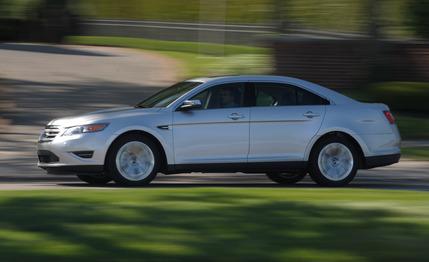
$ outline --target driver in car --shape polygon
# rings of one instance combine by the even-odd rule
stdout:
[[[233,89],[229,88],[223,88],[219,90],[217,95],[218,101],[218,108],[229,108],[238,107],[241,105],[236,97],[236,94]]]

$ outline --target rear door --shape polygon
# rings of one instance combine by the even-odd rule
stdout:
[[[264,82],[252,82],[255,98],[254,102],[255,106],[251,108],[250,115],[249,149],[248,162],[303,161],[306,148],[310,141],[317,133],[321,125],[325,112],[325,106],[330,103],[325,99],[302,88],[288,84]]]

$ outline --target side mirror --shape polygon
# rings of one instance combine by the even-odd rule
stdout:
[[[200,100],[185,100],[179,108],[181,109],[179,110],[187,110],[191,109],[200,108],[202,107],[202,104]]]

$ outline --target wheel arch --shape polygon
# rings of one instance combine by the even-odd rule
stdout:
[[[161,155],[161,170],[159,171],[163,171],[167,166],[168,162],[167,155],[165,151],[165,149],[159,138],[149,132],[143,130],[137,129],[131,129],[133,130],[128,130],[123,132],[119,135],[114,138],[110,143],[105,155],[104,164],[105,165],[112,146],[117,140],[125,136],[134,134],[141,135],[145,136],[151,139],[158,147],[160,151]]]
[[[344,137],[350,141],[355,147],[358,152],[359,156],[359,168],[363,166],[365,162],[365,153],[368,149],[367,148],[360,137],[353,133],[342,130],[331,130],[325,132],[321,135],[315,137],[311,143],[307,146],[305,157],[305,160],[308,161],[313,150],[315,146],[318,143],[322,140],[328,137],[338,136],[340,137]]]

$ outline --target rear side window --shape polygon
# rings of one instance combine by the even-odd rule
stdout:
[[[319,96],[301,88],[292,85],[276,83],[269,83],[255,82],[254,84],[255,92],[255,106],[282,106],[305,105],[326,105],[330,102]]]

